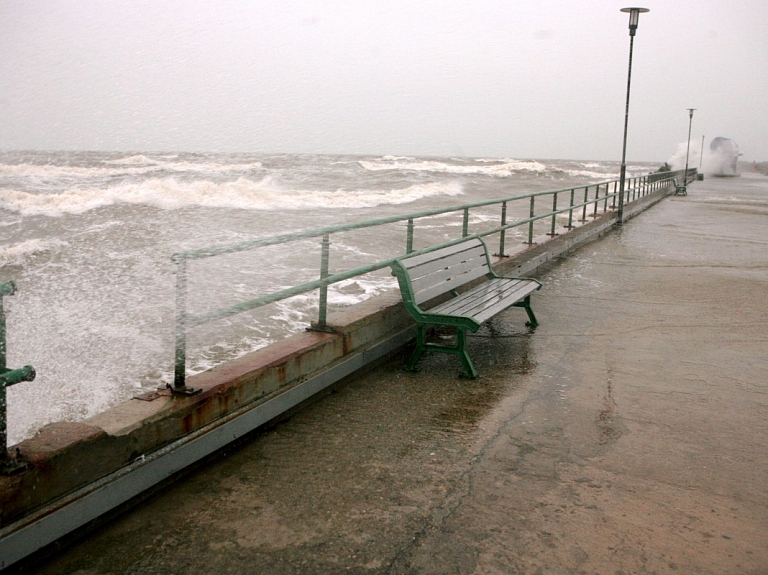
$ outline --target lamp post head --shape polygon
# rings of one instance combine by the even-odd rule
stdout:
[[[621,12],[629,13],[629,35],[634,36],[638,25],[639,19],[639,14],[649,12],[649,9],[645,8],[633,7],[628,7],[626,8],[622,8]]]
[[[689,118],[691,118],[692,120],[694,110],[697,110],[695,109],[688,109],[689,113]]]

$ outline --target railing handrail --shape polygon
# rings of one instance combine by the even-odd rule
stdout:
[[[503,198],[492,199],[411,213],[363,221],[289,233],[232,244],[183,251],[175,253],[172,257],[172,261],[200,259],[242,251],[250,249],[269,246],[341,232],[372,227],[438,215],[517,200],[546,195],[558,194],[562,192],[589,187],[606,185],[619,180],[604,181],[559,189],[534,192]],[[644,178],[648,176],[636,176],[631,179]]]
[[[500,233],[500,256],[504,257],[504,234],[506,230],[525,225],[529,226],[529,243],[533,242],[533,222],[551,217],[553,236],[555,228],[555,216],[570,212],[568,227],[572,227],[573,211],[582,210],[585,218],[587,206],[594,205],[593,217],[597,215],[599,203],[604,202],[604,211],[608,210],[608,200],[613,199],[614,208],[617,195],[624,193],[627,203],[655,190],[677,177],[689,177],[697,171],[692,167],[685,175],[682,170],[642,175],[626,178],[624,190],[617,190],[619,179],[609,180],[553,190],[538,191],[504,198],[486,200],[363,221],[289,233],[237,243],[178,252],[171,257],[177,267],[176,364],[173,391],[187,394],[197,392],[185,386],[186,342],[186,329],[319,289],[320,293],[319,321],[311,327],[323,331],[332,331],[326,324],[327,290],[329,285],[382,269],[392,264],[401,255],[377,261],[371,264],[333,274],[328,274],[328,251],[331,234],[408,221],[408,235],[405,254],[425,253],[464,241],[468,236],[468,215],[470,209],[496,205],[502,205],[502,225],[471,234],[481,237]],[[200,315],[190,314],[186,312],[186,261],[205,258],[318,237],[323,237],[320,278]],[[464,227],[460,238],[416,250],[412,249],[414,220],[447,214],[464,212]],[[530,216],[510,223],[505,222],[507,203],[530,199]],[[540,214],[535,214],[535,199],[541,196],[554,197],[552,209]],[[568,207],[556,208],[558,194],[571,193]],[[584,190],[584,201],[574,202],[576,190]],[[589,197],[589,189],[595,189],[595,197]],[[612,193],[609,187],[614,184]],[[605,193],[600,195],[603,186]]]

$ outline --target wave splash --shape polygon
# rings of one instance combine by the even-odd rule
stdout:
[[[384,156],[381,161],[372,161],[360,160],[359,164],[365,169],[371,171],[382,171],[391,170],[445,173],[467,175],[485,175],[495,177],[508,177],[523,172],[543,173],[547,171],[547,167],[536,161],[520,161],[507,159],[501,160],[477,160],[482,164],[453,164],[445,162],[430,160],[417,160],[412,158],[402,157]]]
[[[67,214],[79,214],[98,208],[119,204],[141,204],[169,210],[191,207],[242,209],[262,211],[281,210],[360,208],[410,203],[424,198],[436,196],[458,196],[464,192],[459,182],[437,182],[411,185],[407,187],[382,190],[301,190],[285,189],[268,176],[258,181],[242,177],[232,182],[218,183],[207,181],[184,182],[175,178],[151,179],[140,183],[116,185],[105,189],[97,188],[69,189],[58,193],[38,194],[17,190],[0,190],[0,208],[26,215],[61,216]]]

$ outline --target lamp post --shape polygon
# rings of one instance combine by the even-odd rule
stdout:
[[[629,13],[629,27],[630,43],[628,73],[625,113],[623,146],[622,159],[620,175],[620,190],[617,220],[617,225],[622,225],[623,221],[623,215],[624,193],[626,173],[626,151],[628,120],[630,93],[633,46],[634,38],[638,24],[639,18],[639,14],[649,12],[649,9],[643,8],[632,7],[630,8],[622,8],[621,12]]]
[[[687,187],[688,179],[687,181],[688,173],[688,167],[690,144],[691,133],[692,121],[693,114],[695,109],[688,109],[689,113],[689,130],[687,143],[686,162],[683,182],[684,192],[687,193]]]

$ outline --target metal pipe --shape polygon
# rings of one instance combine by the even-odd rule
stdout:
[[[501,222],[502,231],[500,232],[499,251],[498,257],[505,257],[505,240],[506,228],[505,230],[507,215],[507,203],[506,201],[502,203]]]
[[[589,191],[589,186],[584,187],[584,199],[582,205],[582,217],[579,221],[583,223],[588,221],[587,218],[588,195]]]
[[[0,372],[0,447],[2,450],[0,453],[0,472],[6,473],[14,471],[24,466],[25,464],[11,459],[7,447],[7,401],[6,388],[17,383],[34,380],[36,376],[36,372],[32,366],[27,365],[22,368],[14,370],[10,370],[3,368]]]
[[[200,393],[203,389],[188,387],[185,382],[186,350],[186,331],[188,320],[188,315],[186,311],[187,279],[186,260],[180,259],[175,262],[177,267],[176,274],[176,319],[175,342],[175,357],[174,380],[173,386],[168,386],[175,395],[191,396]]]
[[[553,196],[552,214],[551,223],[551,229],[548,235],[553,237],[559,234],[555,233],[556,225],[557,203],[557,193],[554,193]]]
[[[326,330],[327,326],[326,322],[327,318],[327,306],[328,284],[324,284],[320,286],[319,303],[319,312],[317,325],[312,327],[321,330]],[[323,236],[321,247],[321,260],[320,279],[322,280],[328,277],[329,273],[330,236],[327,234]]]
[[[646,8],[624,8],[620,11],[629,13],[629,30],[630,40],[628,70],[624,126],[623,145],[620,175],[620,189],[619,202],[617,216],[617,225],[621,226],[623,222],[624,190],[626,174],[626,155],[628,123],[630,99],[631,77],[634,39],[639,20],[639,13],[649,12]]]
[[[688,180],[688,171],[689,159],[690,143],[693,113],[695,109],[689,107],[689,128],[687,144],[686,160],[685,171],[684,184],[684,188],[688,187],[687,186]]]
[[[534,225],[535,207],[535,198],[532,196],[530,199],[530,218],[528,238],[528,244],[531,245],[533,244]]]
[[[292,242],[297,240],[313,238],[328,234],[379,226],[391,223],[406,221],[410,218],[416,219],[428,217],[497,204],[507,201],[520,201],[528,198],[546,195],[570,190],[570,187],[561,189],[529,193],[511,197],[494,199],[413,213],[408,214],[322,228],[289,233],[267,238],[261,238],[238,243],[179,252],[172,256],[172,261],[200,259],[231,253],[235,253],[252,249]],[[600,183],[606,183],[614,180],[608,180]]]
[[[175,364],[174,387],[182,389],[185,385],[186,332],[186,260],[181,260],[176,262],[176,315],[175,348]]]
[[[17,290],[15,282],[0,283],[0,450],[0,473],[8,474],[19,470],[26,466],[25,462],[11,458],[8,453],[7,446],[7,400],[6,387],[25,381],[31,381],[35,379],[36,373],[33,367],[29,365],[13,370],[7,368],[6,327],[6,319],[3,304],[3,297],[7,295],[13,295]]]
[[[506,229],[528,225],[528,243],[533,244],[534,223],[538,220],[568,212],[571,227],[573,211],[582,208],[585,219],[588,205],[607,200],[599,195],[599,187],[603,184],[596,184],[598,188],[596,199],[589,199],[589,185],[584,187],[584,202],[575,203],[576,187],[557,190],[531,193],[500,200],[492,200],[387,218],[293,233],[236,244],[177,253],[172,258],[177,266],[177,324],[176,369],[174,381],[174,389],[184,390],[185,346],[186,329],[231,316],[300,294],[327,287],[332,284],[379,270],[391,265],[397,257],[386,259],[364,266],[330,275],[327,266],[331,233],[376,226],[401,221],[408,221],[406,253],[424,253],[461,242],[467,233],[468,208],[502,203],[502,225],[476,233],[478,238],[501,233],[502,252]],[[323,235],[325,247],[320,279],[275,292],[244,302],[199,315],[186,313],[186,260],[203,258],[319,236]],[[461,238],[415,251],[413,245],[416,218],[445,214],[463,210],[465,223]],[[535,197],[550,194],[554,196],[567,190],[572,198],[568,207],[556,210],[556,201],[553,196],[554,209],[550,212],[535,215]],[[507,201],[530,200],[530,217],[508,222]],[[318,329],[323,323],[327,301],[321,291],[320,321],[311,329]],[[610,195],[615,205],[617,193],[615,180],[605,181],[606,191],[612,182],[615,190]],[[680,172],[671,172],[662,180],[667,181],[679,176]],[[325,324],[323,331],[329,330]]]

